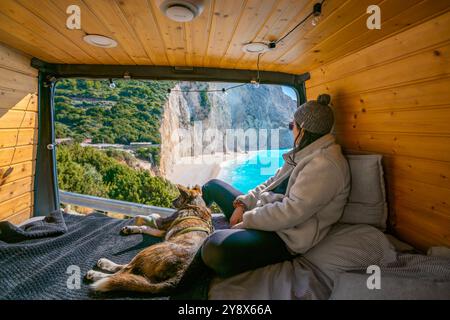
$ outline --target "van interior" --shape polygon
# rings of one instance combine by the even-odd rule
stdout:
[[[280,299],[284,300],[423,299],[450,299],[450,1],[441,0],[267,0],[1,0],[0,5],[0,271],[0,299]],[[176,195],[176,189],[166,186],[169,170],[175,182],[187,185],[202,184],[200,177],[210,177],[215,168],[200,164],[175,168],[175,145],[168,143],[170,133],[190,121],[201,120],[205,127],[226,128],[244,116],[248,125],[271,129],[286,125],[296,108],[322,94],[330,95],[335,121],[332,133],[347,159],[351,170],[351,192],[342,218],[314,248],[296,258],[222,279],[202,268],[196,256],[175,293],[163,296],[125,292],[96,296],[82,276],[103,256],[126,263],[142,250],[161,241],[149,235],[122,236],[119,231],[138,215],[157,214],[164,217],[175,212],[166,197]],[[220,210],[213,210],[213,222],[216,230],[230,227]],[[80,157],[98,157],[97,174],[88,176],[86,161]],[[108,180],[100,168],[114,165],[119,173]],[[128,155],[142,165],[131,172]],[[128,196],[120,192],[135,185]],[[278,149],[292,147],[291,139]],[[177,174],[189,170],[183,181]],[[148,184],[136,185],[133,177]],[[141,177],[145,164],[151,168]],[[197,110],[207,105],[206,114]],[[190,109],[188,117],[181,111]]]

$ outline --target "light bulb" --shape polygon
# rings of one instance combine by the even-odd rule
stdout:
[[[321,19],[321,15],[317,15],[319,16],[314,16],[311,21],[312,26],[316,26],[320,21]]]
[[[109,83],[110,81],[109,86],[111,89],[117,88],[116,87],[116,85],[112,79],[109,79]]]
[[[311,21],[312,25],[315,26],[318,24],[321,18],[322,10],[322,3],[316,3],[313,7],[313,18]]]
[[[255,80],[251,80],[251,84],[252,84],[254,88],[259,88],[260,83],[258,82],[260,81]]]

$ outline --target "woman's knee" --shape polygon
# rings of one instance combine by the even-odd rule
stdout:
[[[204,243],[201,249],[201,256],[204,263],[218,274],[224,276],[228,274],[232,265],[231,256],[229,251],[223,243],[223,237],[221,234],[221,230],[218,230],[208,237]]]
[[[210,188],[215,186],[220,185],[220,184],[222,181],[218,179],[211,179],[202,186],[202,191],[204,192],[206,190],[210,189]]]

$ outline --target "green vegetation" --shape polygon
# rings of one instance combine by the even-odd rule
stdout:
[[[169,207],[177,194],[176,188],[166,179],[154,175],[152,171],[139,169],[137,159],[130,153],[116,149],[100,150],[89,147],[81,147],[79,143],[86,139],[92,139],[92,143],[104,143],[127,144],[131,142],[151,142],[157,144],[161,143],[159,130],[164,106],[168,96],[168,90],[176,84],[170,81],[115,80],[116,88],[111,88],[107,80],[64,79],[57,83],[55,94],[55,116],[56,138],[73,138],[73,143],[58,145],[56,150],[59,188],[66,191],[132,202],[165,207]],[[151,159],[154,165],[159,165],[159,147],[139,148],[136,152],[137,157],[147,161]]]
[[[65,79],[57,83],[55,94],[55,110],[56,138],[72,138],[79,143],[87,138],[91,138],[93,143],[107,143],[128,144],[132,142],[151,142],[159,145],[161,139],[159,129],[164,106],[168,96],[168,90],[174,86],[174,81],[115,80],[116,88],[109,88],[109,81],[100,80]]]
[[[171,183],[162,177],[152,176],[151,172],[146,170],[136,170],[129,166],[132,157],[126,152],[114,150],[103,151],[88,147],[82,147],[78,144],[71,144],[57,146],[57,163],[59,188],[63,190],[79,193],[138,203],[165,207],[169,207],[172,200],[177,196],[177,190]]]
[[[136,150],[136,154],[137,158],[139,158],[143,160],[149,161],[153,164],[157,166],[159,165],[160,159],[160,148],[155,146],[153,147],[143,147]]]

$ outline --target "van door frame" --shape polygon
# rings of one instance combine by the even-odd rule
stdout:
[[[39,114],[38,141],[35,170],[34,190],[34,205],[33,216],[45,216],[54,211],[60,209],[58,182],[57,178],[54,123],[54,102],[55,84],[58,79],[73,78],[96,79],[122,79],[145,80],[168,80],[191,81],[246,83],[256,79],[256,70],[185,67],[148,66],[128,65],[87,65],[65,64],[54,64],[45,62],[34,57],[31,61],[31,66],[39,70],[38,105]],[[260,84],[273,84],[291,87],[296,93],[298,106],[306,102],[306,96],[305,81],[309,80],[311,74],[307,73],[299,75],[277,72],[260,71]]]

